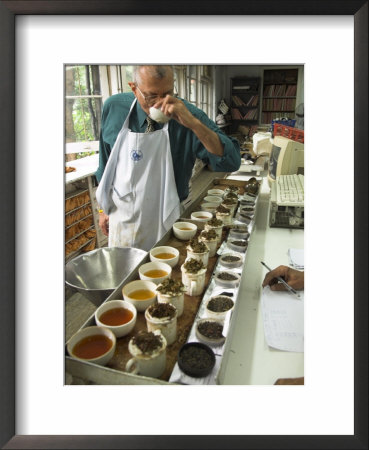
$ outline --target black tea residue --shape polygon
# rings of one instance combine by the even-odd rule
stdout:
[[[198,324],[198,331],[204,336],[210,339],[219,339],[223,337],[222,333],[223,329],[223,325],[217,322],[213,321],[204,321]]]
[[[220,272],[217,276],[218,279],[229,281],[234,281],[238,279],[237,276],[234,275],[230,273],[226,272]]]
[[[223,257],[222,256],[222,261],[229,262],[235,262],[240,260],[240,257],[231,255],[227,255]]]
[[[212,218],[212,219],[207,222],[207,226],[208,225],[212,227],[219,227],[223,225],[223,221],[219,219],[218,219],[215,217]]]
[[[238,246],[242,247],[246,247],[247,245],[247,241],[241,240],[237,240],[235,241],[231,241],[232,244]]]
[[[145,354],[150,354],[157,349],[161,348],[163,344],[160,336],[156,335],[152,332],[140,331],[137,335],[133,337],[132,342]]]
[[[184,263],[184,269],[189,273],[197,273],[204,268],[203,264],[199,261],[192,258],[189,259],[189,260]]]
[[[152,317],[160,319],[161,318],[172,318],[175,316],[176,310],[174,306],[168,303],[158,303],[149,307],[149,312]]]
[[[181,355],[182,361],[189,367],[193,369],[201,370],[209,368],[213,362],[210,354],[204,349],[200,347],[194,346],[190,346],[182,350]]]
[[[233,300],[225,296],[219,296],[212,298],[208,303],[207,307],[210,311],[215,312],[223,312],[227,311],[232,308],[234,304]]]

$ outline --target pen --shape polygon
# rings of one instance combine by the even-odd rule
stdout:
[[[298,296],[296,297],[300,297],[300,296],[295,289],[290,286],[282,277],[278,276],[279,277],[276,277],[288,290],[296,295]],[[269,272],[272,270],[265,264],[265,263],[261,261],[261,264],[265,267],[266,267]]]

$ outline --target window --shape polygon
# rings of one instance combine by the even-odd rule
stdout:
[[[128,84],[133,78],[133,65],[111,65],[107,66],[89,65],[65,65],[65,126],[66,160],[69,161],[73,159],[85,157],[98,152],[102,106],[105,99],[114,94],[132,91]],[[178,93],[179,97],[184,98],[204,111],[209,117],[214,119],[215,115],[213,109],[213,91],[212,66],[190,65],[174,65],[174,90]]]
[[[94,153],[93,146],[87,147],[82,143],[98,141],[99,137],[101,112],[102,108],[102,100],[99,70],[99,66],[92,65],[65,66],[65,92],[66,96],[65,109],[65,136],[67,147],[67,154],[75,153],[77,158],[82,157],[90,153]],[[69,160],[74,158],[68,157]]]

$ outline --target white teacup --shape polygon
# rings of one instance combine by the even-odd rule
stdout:
[[[185,262],[181,267],[182,277],[182,282],[186,289],[186,293],[191,296],[196,296],[201,295],[204,290],[205,284],[205,280],[206,268],[201,269],[195,273],[187,272],[184,266]]]
[[[223,200],[222,206],[224,206],[226,208],[230,209],[230,212],[232,216],[234,215],[237,205],[237,201],[230,203],[224,203],[224,201]]]
[[[218,240],[216,232],[215,235],[216,237],[213,239],[208,239],[201,233],[199,237],[199,240],[205,243],[209,249],[209,257],[211,257],[215,256],[217,248]]]
[[[127,372],[144,376],[156,378],[161,376],[165,369],[166,365],[166,351],[167,343],[165,338],[161,333],[159,329],[152,333],[158,337],[159,337],[161,346],[154,351],[145,353],[141,351],[139,347],[135,343],[135,339],[139,335],[137,335],[129,341],[128,349],[132,357],[127,363],[125,368]]]
[[[220,243],[222,239],[222,236],[223,224],[219,226],[213,227],[215,226],[212,226],[207,223],[206,223],[204,228],[205,228],[206,231],[209,231],[210,229],[214,229],[217,235],[217,242]]]
[[[182,315],[184,307],[184,293],[182,293],[178,295],[173,295],[163,294],[159,292],[157,292],[157,301],[160,303],[169,303],[176,307],[177,309],[177,317],[179,317]]]
[[[209,258],[209,252],[210,254],[209,248],[206,244],[205,245],[207,249],[205,252],[197,253],[192,250],[190,245],[189,245],[186,247],[187,251],[187,259],[189,259],[191,258],[201,262],[205,267],[207,267]]]
[[[164,280],[170,277],[172,271],[172,267],[170,265],[163,262],[148,262],[140,266],[138,270],[140,279],[146,281],[150,281],[156,284],[160,284]]]
[[[174,305],[170,304],[157,303],[147,308],[145,312],[145,317],[148,331],[160,330],[162,334],[165,338],[168,346],[175,342],[177,335],[177,311]],[[155,317],[155,313],[154,313],[157,308],[162,308],[169,309],[173,316],[169,318],[169,313],[167,317]]]
[[[222,220],[224,225],[230,225],[232,222],[232,217],[231,212],[227,213],[216,212],[216,218],[220,220]]]
[[[210,203],[217,203],[218,205],[223,202],[222,201],[223,199],[219,196],[209,195],[204,197],[204,201]]]

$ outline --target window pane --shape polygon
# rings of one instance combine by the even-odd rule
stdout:
[[[196,102],[196,80],[194,79],[190,79],[190,102]]]
[[[122,73],[123,83],[123,92],[131,92],[131,89],[127,82],[133,82],[133,67],[132,65],[128,65],[126,66],[122,66],[122,70],[126,72],[123,75]]]
[[[197,66],[189,66],[189,77],[191,78],[195,78],[197,77],[196,72],[196,70]]]
[[[98,140],[99,138],[100,121],[101,111],[101,99],[91,98],[84,98],[80,99],[66,99],[66,142],[74,142]]]
[[[100,95],[101,93],[100,81],[99,72],[98,66],[82,65],[78,66],[66,66],[66,96]]]

